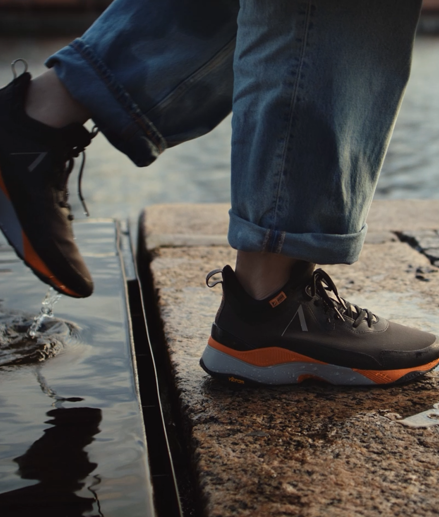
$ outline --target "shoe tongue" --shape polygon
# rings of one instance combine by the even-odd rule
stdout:
[[[69,147],[77,147],[82,149],[88,146],[91,142],[91,135],[85,127],[78,123],[74,123],[60,129],[60,133],[59,134],[63,142]]]
[[[291,271],[290,279],[287,285],[289,288],[294,290],[307,284],[312,277],[315,267],[313,263],[302,261],[298,261],[293,267]]]
[[[292,293],[297,292],[305,288],[305,287],[310,281],[312,277],[315,265],[311,263],[303,261],[299,261],[292,268],[289,281],[280,289],[274,293],[270,296],[265,299],[269,301],[274,297],[282,293],[288,295]]]

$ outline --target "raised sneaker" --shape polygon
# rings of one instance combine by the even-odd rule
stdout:
[[[87,297],[93,293],[93,281],[74,241],[67,187],[68,178],[73,166],[73,159],[79,155],[90,142],[93,136],[81,124],[73,124],[60,129],[55,129],[28,117],[24,109],[25,99],[31,78],[30,74],[25,72],[0,91],[0,227],[8,241],[19,256],[43,282],[47,283],[61,293],[74,297]]]
[[[217,314],[208,343],[200,362],[203,369],[211,375],[236,384],[250,384],[273,385],[296,384],[308,379],[322,380],[337,385],[373,385],[399,383],[411,380],[433,369],[439,362],[439,341],[434,335],[391,322],[351,303],[339,296],[335,285],[327,273],[320,269],[314,270],[306,263],[302,263],[301,270],[296,269],[294,277],[301,280],[291,280],[280,290],[264,300],[255,300],[244,290],[230,266],[209,273],[205,282],[210,287],[222,282],[223,299]],[[222,280],[214,281],[217,274],[222,274]]]

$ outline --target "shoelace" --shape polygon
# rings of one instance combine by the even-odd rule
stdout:
[[[340,297],[337,289],[332,279],[326,272],[321,269],[316,269],[306,289],[307,294],[311,297],[318,295],[324,302],[329,307],[334,310],[338,318],[345,322],[345,316],[354,319],[353,327],[356,328],[365,320],[370,328],[375,320],[375,316],[368,309],[364,309]],[[327,293],[332,293],[332,297]]]
[[[82,192],[82,181],[83,173],[86,161],[85,147],[87,147],[99,132],[98,128],[94,126],[91,132],[87,134],[88,138],[82,142],[70,148],[64,156],[63,161],[64,164],[62,172],[62,180],[59,188],[64,194],[64,199],[58,204],[63,208],[71,209],[70,205],[67,201],[68,197],[68,190],[67,185],[69,176],[74,167],[75,159],[82,153],[82,159],[78,177],[78,195],[84,210],[84,212],[87,217],[90,215]],[[70,213],[68,217],[69,220],[73,220],[74,216]]]

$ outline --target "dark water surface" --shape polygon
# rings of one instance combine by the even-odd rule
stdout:
[[[137,168],[124,156],[110,146],[101,135],[97,138],[87,151],[87,163],[83,186],[83,191],[92,216],[99,217],[136,218],[143,207],[154,203],[185,202],[230,202],[229,178],[230,174],[230,142],[231,134],[229,117],[212,132],[201,138],[168,150],[149,168]],[[412,75],[376,193],[376,198],[439,198],[439,36],[419,36],[415,44]],[[29,62],[31,72],[35,75],[44,70],[43,62],[46,57],[66,44],[68,40],[4,40],[0,41],[0,83],[5,84],[11,79],[10,62],[18,57],[26,58]],[[76,196],[72,193],[72,201],[76,212],[81,218],[81,208]],[[75,190],[73,177],[71,191]]]
[[[415,46],[411,76],[384,165],[375,197],[382,199],[424,199],[439,198],[439,36],[424,36],[418,38]]]
[[[76,300],[63,296],[56,306],[55,313],[58,321],[67,320],[59,334],[58,349],[52,358],[39,357],[29,360],[27,364],[0,367],[0,515],[4,517],[37,515],[52,516],[98,516],[137,517],[150,515],[149,484],[143,425],[140,414],[135,381],[132,373],[131,348],[119,258],[115,252],[115,232],[113,223],[77,224],[76,232],[87,263],[95,279],[96,293],[87,300]],[[47,288],[19,261],[0,253],[1,266],[0,281],[3,313],[14,311],[26,323],[26,315],[37,315]],[[44,326],[39,335],[44,340]]]

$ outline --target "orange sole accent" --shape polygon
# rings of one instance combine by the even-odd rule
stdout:
[[[248,351],[237,351],[221,344],[209,336],[208,345],[233,357],[255,366],[266,367],[286,363],[301,362],[327,365],[327,363],[278,347],[265,348]],[[414,372],[426,372],[431,370],[439,364],[439,358],[429,363],[406,369],[384,370],[365,370],[352,368],[352,371],[359,373],[377,384],[389,384],[397,381],[409,373]],[[298,382],[308,379],[325,380],[319,377],[309,374],[304,374],[298,380]]]
[[[10,199],[10,197],[7,189],[4,183],[4,181],[2,177],[2,173],[0,168],[0,188],[3,192],[9,201]]]
[[[248,351],[237,351],[223,345],[210,337],[208,343],[211,347],[252,365],[263,367],[286,363],[297,362],[320,364],[328,364],[297,353],[278,347],[265,348]]]
[[[37,271],[42,275],[50,279],[51,283],[55,285],[60,291],[70,296],[76,297],[80,297],[77,293],[73,291],[68,288],[61,282],[56,278],[43,262],[37,254],[30,243],[26,235],[22,232],[24,259],[33,269]]]
[[[414,372],[426,372],[432,369],[439,364],[439,358],[429,363],[415,367],[406,369],[388,370],[371,370],[351,369],[356,372],[357,372],[373,381],[378,384],[387,384],[395,382],[409,373]]]

